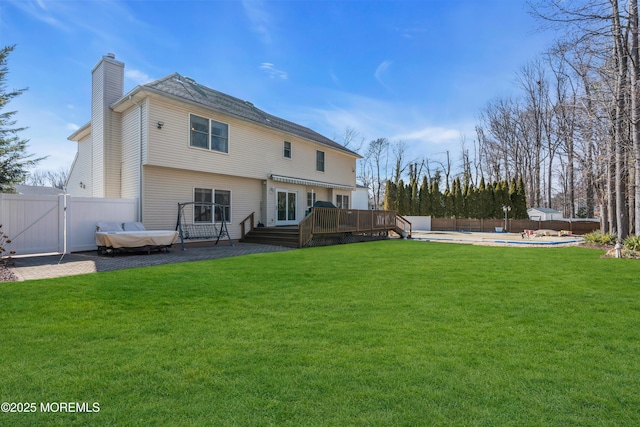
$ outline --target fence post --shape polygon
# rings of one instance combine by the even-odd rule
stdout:
[[[65,213],[66,202],[64,193],[57,196],[58,210],[58,237],[57,252],[64,254],[65,248]]]

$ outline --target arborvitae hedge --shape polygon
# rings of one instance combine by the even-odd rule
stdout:
[[[430,184],[425,176],[420,186],[415,180],[406,184],[401,179],[397,185],[389,180],[386,184],[384,204],[385,209],[397,211],[401,215],[425,215],[437,217],[473,218],[482,219],[497,219],[504,218],[503,205],[511,206],[509,217],[515,219],[527,219],[526,197],[522,178],[518,180],[494,182],[488,185],[481,179],[477,188],[470,183],[465,183],[463,188],[459,178],[454,179],[451,190],[447,188],[442,194],[439,188],[439,181],[435,179]]]

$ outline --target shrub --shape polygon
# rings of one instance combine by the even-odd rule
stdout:
[[[640,236],[630,236],[625,239],[623,243],[625,248],[631,251],[640,251]]]
[[[10,251],[7,256],[7,250],[5,245],[11,243],[11,241],[8,235],[4,233],[1,229],[3,224],[0,224],[0,265],[6,266],[11,264],[12,260],[11,255],[15,255],[15,251]]]
[[[604,233],[604,235],[601,231],[597,230],[595,231],[584,235],[583,238],[585,242],[597,245],[615,245],[617,238],[617,234],[613,233]]]

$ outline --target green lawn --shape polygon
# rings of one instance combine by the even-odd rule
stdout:
[[[154,425],[394,426],[409,425],[522,425],[603,426],[640,425],[640,263],[630,259],[600,259],[601,251],[579,248],[522,248],[486,247],[410,241],[386,241],[301,250],[22,283],[0,283],[0,402],[36,402],[38,413],[0,413],[0,425]],[[40,413],[40,402],[98,402],[99,413]]]

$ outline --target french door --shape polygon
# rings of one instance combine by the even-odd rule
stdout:
[[[298,223],[297,218],[297,193],[285,190],[278,189],[276,192],[276,225],[295,225]]]

